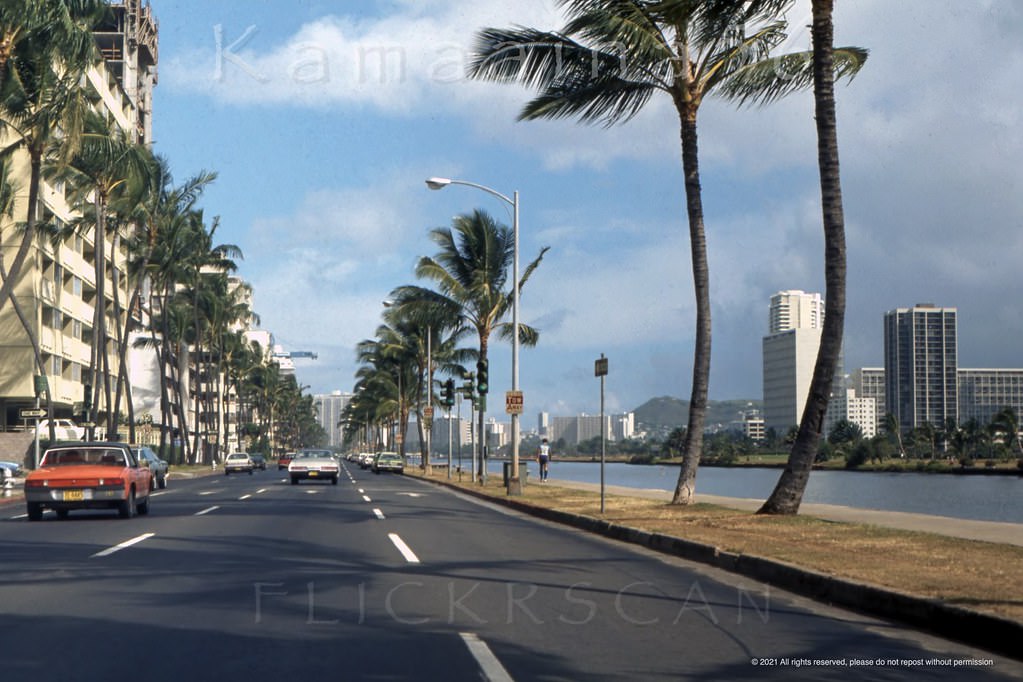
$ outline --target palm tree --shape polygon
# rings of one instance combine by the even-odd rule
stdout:
[[[504,82],[519,82],[537,88],[541,93],[525,105],[519,119],[576,117],[585,123],[601,122],[608,126],[631,120],[658,91],[669,97],[678,115],[696,305],[694,368],[683,462],[673,499],[677,505],[694,502],[696,472],[701,454],[709,383],[711,346],[711,316],[708,265],[698,158],[697,115],[704,98],[715,93],[738,102],[767,102],[808,85],[808,54],[769,59],[769,52],[784,40],[785,22],[775,19],[791,0],[711,0],[699,3],[688,0],[558,0],[570,18],[558,33],[522,28],[503,30],[488,28],[477,34],[477,54],[470,64],[470,77]],[[845,52],[835,62],[842,69]]]
[[[497,222],[484,211],[476,209],[473,213],[456,217],[451,228],[437,228],[431,231],[431,239],[441,248],[436,256],[420,258],[416,268],[416,276],[436,283],[437,291],[418,286],[403,286],[393,291],[394,307],[400,314],[417,315],[430,314],[437,318],[450,320],[448,327],[455,329],[467,329],[475,331],[478,341],[477,361],[487,362],[490,339],[494,333],[511,340],[512,324],[502,321],[512,309],[513,293],[508,276],[514,253],[514,237],[512,229]],[[535,346],[540,335],[536,329],[520,323],[518,332],[520,343],[526,346]],[[545,247],[526,268],[517,285],[520,291],[550,247]],[[484,443],[484,408],[480,408],[478,418],[479,442]]]
[[[14,141],[4,152],[23,148],[29,156],[30,171],[24,230],[19,247],[0,285],[0,310],[4,306],[36,239],[37,212],[44,161],[48,153],[56,150],[59,158],[65,160],[77,149],[83,128],[83,118],[88,106],[79,79],[95,58],[95,44],[91,29],[108,8],[102,0],[41,0],[34,2],[0,2],[0,128],[14,132]],[[60,134],[56,148],[51,144],[58,130]]]
[[[143,201],[133,206],[126,207],[130,212],[126,218],[136,226],[129,234],[127,275],[130,291],[127,310],[134,311],[140,306],[143,284],[148,280],[155,284],[151,266],[157,256],[161,237],[173,234],[173,226],[183,220],[185,215],[191,211],[207,185],[217,177],[214,173],[202,172],[175,188],[166,159],[154,158],[152,179]],[[135,442],[134,425],[134,409],[130,385],[126,377],[127,355],[134,317],[130,314],[125,317],[124,328],[119,334],[118,350],[120,374],[119,388],[124,385],[131,441]],[[120,397],[115,400],[115,405],[119,405]]]
[[[836,71],[855,73],[863,64],[867,53],[861,50],[857,61],[851,63],[844,69],[837,64],[833,41],[833,0],[812,0],[813,77],[818,147],[818,157],[825,242],[825,268],[826,290],[825,315],[817,359],[797,438],[790,453],[788,462],[774,490],[758,512],[768,514],[797,514],[814,460],[842,344],[845,310],[846,256],[843,204],[841,190],[834,85]]]
[[[80,224],[92,223],[96,295],[93,330],[94,335],[90,367],[93,390],[92,411],[89,421],[94,423],[102,391],[107,421],[107,433],[111,438],[117,431],[117,415],[111,396],[107,322],[106,281],[106,246],[111,202],[120,200],[132,205],[140,201],[153,173],[152,156],[145,146],[134,141],[129,133],[123,130],[110,130],[108,123],[99,113],[89,110],[86,114],[80,146],[66,163],[53,168],[50,175],[69,184],[72,189],[72,198],[85,215]],[[120,254],[114,253],[109,257],[115,263]],[[114,227],[120,227],[117,221],[113,221]]]
[[[1020,425],[1019,420],[1013,408],[1007,406],[994,415],[991,421],[992,430],[998,434],[1008,446],[1011,450],[1014,445],[1020,453],[1023,457],[1023,436],[1020,432]]]

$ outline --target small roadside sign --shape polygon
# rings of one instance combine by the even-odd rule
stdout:
[[[426,406],[423,410],[423,415],[426,420],[432,419],[434,415],[434,408],[431,406]]]
[[[524,403],[523,391],[506,391],[506,413],[509,414],[521,415],[523,413]]]
[[[35,419],[44,418],[47,414],[47,410],[44,408],[19,408],[19,417],[22,419]]]
[[[608,373],[608,359],[603,356],[595,361],[595,376],[597,377],[606,376]]]

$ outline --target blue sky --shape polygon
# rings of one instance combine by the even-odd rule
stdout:
[[[599,390],[592,363],[602,352],[608,356],[607,409],[631,410],[654,395],[688,397],[691,386],[693,303],[677,121],[668,101],[656,98],[634,122],[610,129],[561,122],[515,122],[515,115],[530,94],[520,88],[467,81],[460,75],[475,32],[483,26],[557,28],[563,23],[553,0],[418,0],[307,2],[152,0],[160,25],[160,77],[154,111],[155,150],[168,158],[179,181],[205,168],[220,174],[202,202],[207,214],[222,218],[216,241],[237,244],[245,254],[239,274],[254,285],[256,313],[286,350],[314,350],[319,359],[297,361],[299,381],[313,392],[351,389],[356,364],[354,346],[373,335],[390,290],[413,281],[417,257],[436,252],[427,233],[478,207],[511,224],[504,203],[464,186],[431,193],[422,182],[434,174],[471,181],[521,196],[521,255],[526,263],[546,245],[552,248],[522,294],[522,319],[541,328],[540,346],[522,351],[521,380],[528,414],[598,412]],[[1019,74],[1023,68],[1023,8],[1014,1],[864,0],[837,3],[836,42],[870,48],[868,66],[851,85],[838,88],[839,125],[849,253],[845,369],[882,365],[883,312],[925,301],[959,308],[961,366],[1021,368],[1023,228],[1023,126]],[[787,288],[823,292],[823,243],[820,224],[811,94],[807,92],[766,108],[741,110],[710,100],[701,109],[700,149],[713,298],[712,399],[761,397],[761,345],[770,294]],[[491,347],[491,390],[497,397],[510,387],[510,346]],[[808,1],[790,11],[791,49],[808,48]]]

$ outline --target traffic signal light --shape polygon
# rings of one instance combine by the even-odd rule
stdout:
[[[477,362],[477,389],[480,395],[484,395],[488,393],[489,388],[488,371],[488,360],[482,359]]]
[[[444,383],[442,397],[443,404],[447,407],[452,407],[455,402],[454,395],[455,389],[454,380],[450,378]]]

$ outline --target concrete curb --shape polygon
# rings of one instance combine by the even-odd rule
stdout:
[[[756,580],[819,601],[906,624],[927,632],[1017,660],[1023,660],[1023,623],[1016,621],[881,587],[847,580],[779,561],[756,556],[727,552],[715,546],[658,533],[653,533],[591,517],[535,506],[514,498],[502,498],[439,481],[423,478],[422,480],[442,486],[546,520],[573,527],[609,538],[642,546],[655,551],[706,564]]]

